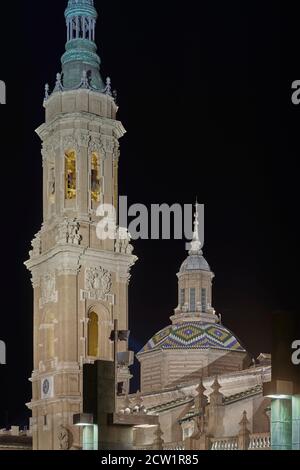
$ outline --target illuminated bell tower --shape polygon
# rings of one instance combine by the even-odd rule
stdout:
[[[116,118],[117,106],[111,92],[110,79],[104,84],[100,74],[100,60],[95,42],[95,31],[97,16],[93,0],[69,0],[65,15],[67,27],[66,51],[62,57],[62,74],[57,74],[55,89],[51,93],[47,85],[45,98],[46,122],[36,130],[42,141],[43,171],[43,223],[40,231],[33,240],[29,260],[25,263],[31,273],[34,292],[34,369],[32,375],[32,399],[28,406],[32,411],[33,423],[33,449],[38,450],[81,449],[82,439],[80,428],[73,426],[73,415],[82,412],[82,369],[84,363],[91,363],[98,359],[113,360],[113,345],[109,338],[114,325],[114,320],[118,320],[120,329],[128,330],[128,287],[131,267],[137,258],[132,253],[129,236],[118,237],[118,228],[116,239],[101,240],[97,236],[97,208],[102,203],[117,207],[118,195],[118,176],[119,140],[125,133],[123,126]],[[127,366],[118,368],[118,381],[123,384],[123,392],[127,392],[130,376]],[[126,342],[122,349],[128,350]]]

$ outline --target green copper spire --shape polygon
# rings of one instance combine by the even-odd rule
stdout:
[[[97,47],[95,43],[95,33],[96,23],[98,16],[93,0],[69,0],[65,13],[67,29],[67,36],[66,51],[62,57],[62,77],[58,76],[56,88],[65,90],[83,87],[90,88],[101,92],[106,90],[100,74],[100,68],[101,60],[97,53]]]

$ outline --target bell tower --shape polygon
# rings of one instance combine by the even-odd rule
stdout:
[[[42,142],[43,182],[43,221],[41,229],[32,242],[30,258],[25,264],[31,273],[34,296],[34,367],[31,378],[32,386],[32,399],[28,406],[32,411],[33,443],[34,450],[81,449],[82,439],[80,428],[73,426],[73,415],[82,412],[82,371],[84,363],[93,363],[96,359],[113,360],[113,345],[109,338],[116,319],[121,330],[128,330],[128,289],[131,267],[135,262],[129,237],[115,225],[115,239],[99,239],[97,235],[97,225],[100,219],[97,215],[99,204],[106,204],[118,209],[118,178],[119,140],[126,132],[116,117],[118,108],[111,91],[110,78],[103,82],[100,72],[100,59],[95,42],[95,31],[97,15],[93,0],[69,0],[65,13],[67,32],[66,51],[62,57],[62,74],[57,74],[55,87],[51,92],[47,84],[44,105],[46,114],[45,123],[36,130]],[[123,383],[123,392],[127,391],[130,378],[129,369],[125,366],[118,368],[118,382]],[[122,343],[122,351],[127,351],[127,343]]]

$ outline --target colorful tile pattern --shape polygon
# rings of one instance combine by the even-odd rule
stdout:
[[[230,331],[222,325],[217,325],[209,323],[197,322],[187,322],[185,323],[168,326],[153,336],[140,352],[141,353],[153,350],[164,349],[206,349],[210,348],[215,349],[220,349],[236,351],[245,351],[238,340],[233,335]]]

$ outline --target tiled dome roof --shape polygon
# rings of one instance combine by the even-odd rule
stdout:
[[[216,349],[245,352],[245,350],[237,339],[230,330],[219,324],[206,323],[194,321],[171,325],[160,331],[152,337],[140,352],[141,353],[147,352],[153,350],[158,350],[163,349],[167,350],[176,349]]]
[[[203,254],[190,254],[182,264],[180,269],[180,273],[186,272],[188,271],[199,270],[206,271],[210,272],[210,266],[202,255]]]

